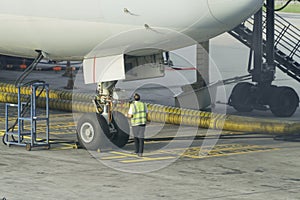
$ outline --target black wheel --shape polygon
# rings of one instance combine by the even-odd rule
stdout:
[[[251,87],[253,87],[253,84],[246,82],[241,82],[243,83],[238,83],[233,89],[231,95],[229,99],[229,105],[233,106],[235,109],[236,110],[240,112],[251,112],[253,109],[253,105],[252,107],[253,101],[251,95]]]
[[[118,147],[124,147],[128,142],[130,133],[130,129],[129,125],[128,120],[122,113],[115,111],[112,114],[112,124],[115,131],[111,133],[111,142]]]
[[[295,90],[289,87],[276,87],[278,88],[273,88],[273,94],[270,101],[270,109],[272,113],[276,116],[281,117],[289,117],[293,115],[299,105],[299,97]]]
[[[94,113],[90,113],[92,114],[84,114],[79,120],[77,124],[77,135],[80,145],[88,150],[96,150],[104,148],[106,148],[109,142],[106,136],[109,132],[109,127],[106,120],[102,115]]]

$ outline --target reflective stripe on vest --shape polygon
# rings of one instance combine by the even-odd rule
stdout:
[[[146,124],[147,119],[146,118],[146,104],[145,104],[141,102],[137,101],[135,102],[130,106],[133,106],[133,117],[131,118],[131,122],[132,126],[136,126]]]

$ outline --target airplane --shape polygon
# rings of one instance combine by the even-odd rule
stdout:
[[[118,80],[133,80],[164,76],[162,66],[168,56],[167,52],[200,43],[232,29],[258,11],[263,5],[264,0],[180,0],[172,1],[150,0],[129,0],[125,1],[115,0],[45,0],[41,1],[35,0],[1,0],[0,15],[0,54],[29,58],[37,58],[35,62],[45,59],[53,61],[83,61],[83,67],[85,83],[99,83],[100,107],[102,111],[96,114],[84,114],[78,121],[77,125],[79,142],[85,148],[91,150],[97,150],[108,142],[112,143],[118,147],[122,147],[127,143],[129,136],[129,125],[126,118],[123,114],[114,112],[112,117],[107,117],[110,112],[110,104],[114,86]]]

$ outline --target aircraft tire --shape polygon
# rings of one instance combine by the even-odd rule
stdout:
[[[229,99],[229,104],[234,107],[234,109],[238,111],[239,112],[250,112],[254,109],[253,108],[251,104],[251,88],[253,85],[253,84],[246,82],[241,82],[234,86],[231,95]]]
[[[128,142],[130,134],[130,129],[129,125],[128,120],[122,113],[117,111],[113,111],[112,116],[112,123],[116,131],[116,132],[113,133],[110,139],[113,144],[120,148],[124,147]]]
[[[299,97],[295,90],[289,87],[276,87],[278,88],[274,88],[273,94],[270,101],[270,109],[273,114],[278,117],[290,117],[294,114],[296,110],[299,105]]]
[[[78,120],[77,127],[77,135],[79,143],[81,146],[88,150],[96,150],[101,149],[106,147],[106,146],[109,142],[106,136],[107,135],[109,134],[109,127],[106,120],[102,115],[95,113],[87,113],[89,114],[85,114]]]

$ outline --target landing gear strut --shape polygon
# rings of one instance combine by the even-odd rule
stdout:
[[[116,147],[123,148],[127,143],[129,138],[130,130],[129,124],[127,118],[121,113],[116,111],[112,111],[112,106],[113,100],[112,98],[113,88],[116,82],[108,82],[99,84],[98,93],[93,101],[95,105],[96,109],[96,113],[89,113],[85,114],[78,120],[77,127],[77,135],[80,145],[89,150],[94,150],[112,148]]]
[[[263,110],[270,110],[275,116],[282,117],[289,117],[293,115],[299,105],[299,97],[295,90],[289,87],[279,87],[271,84],[275,78],[275,71],[276,66],[274,60],[274,11],[274,0],[267,0],[267,4],[266,9],[267,9],[266,24],[266,40],[263,39],[263,21],[262,8],[254,15],[254,21],[251,52],[249,62],[248,70],[252,77],[252,81],[256,84],[246,82],[238,83],[233,89],[229,101],[229,105],[233,106],[238,112],[250,112],[254,109]],[[251,69],[252,51],[254,52],[254,64],[253,69]]]

